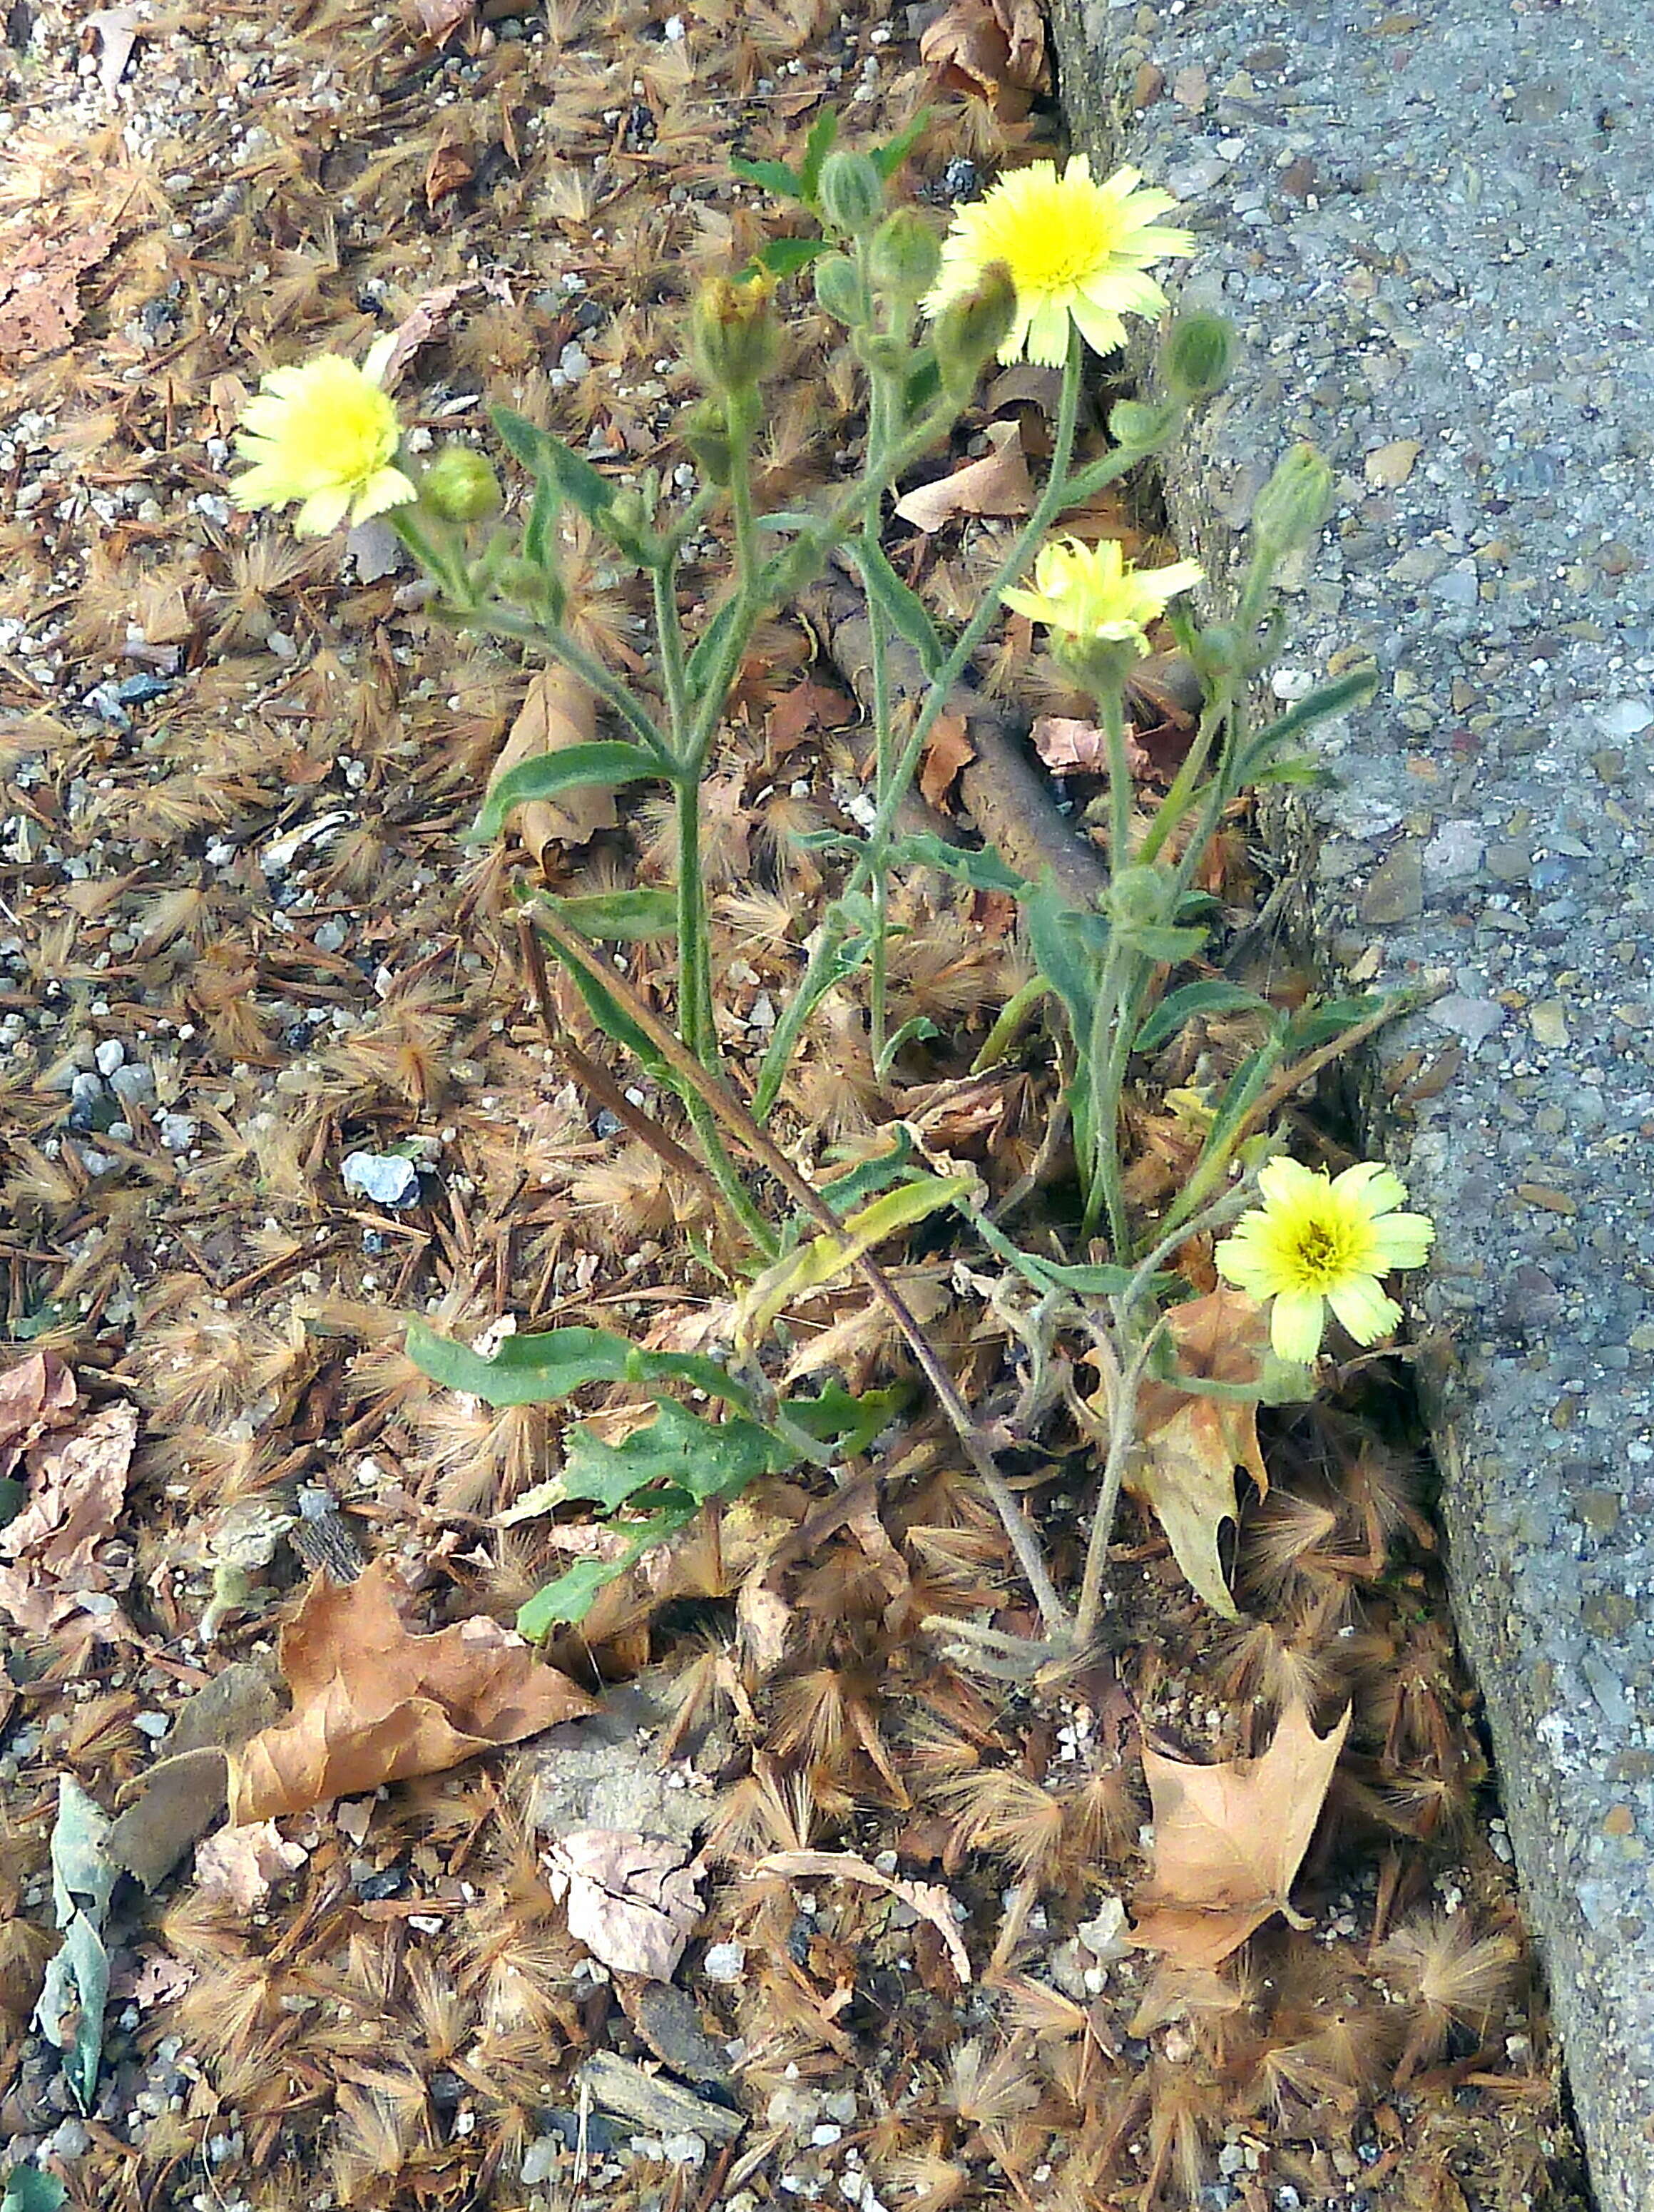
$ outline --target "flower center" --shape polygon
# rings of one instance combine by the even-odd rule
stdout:
[[[1293,1241],[1292,1259],[1304,1291],[1323,1291],[1344,1280],[1359,1267],[1358,1238],[1352,1235],[1350,1224],[1322,1216],[1303,1223]]]
[[[1054,193],[1049,204],[1039,210],[1036,219],[1019,224],[1014,253],[1008,257],[1019,288],[1037,293],[1055,294],[1076,289],[1094,277],[1107,265],[1115,246],[1110,226],[1099,218],[1099,211],[1070,194],[1060,202]]]

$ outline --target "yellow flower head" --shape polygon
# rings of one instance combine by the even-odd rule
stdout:
[[[1007,606],[1074,639],[1131,644],[1140,656],[1149,651],[1144,627],[1162,614],[1169,600],[1201,580],[1203,570],[1193,561],[1177,562],[1155,569],[1140,571],[1126,564],[1119,541],[1104,538],[1093,549],[1069,538],[1046,544],[1036,561],[1033,589],[1007,589],[1003,600]]]
[[[361,367],[339,356],[325,355],[270,372],[245,410],[236,453],[252,465],[230,485],[231,497],[244,512],[301,503],[294,527],[299,536],[325,536],[347,517],[354,524],[417,497],[415,486],[394,464],[402,434],[395,407],[381,382],[394,343],[393,336],[377,339]]]
[[[1405,1187],[1390,1170],[1369,1162],[1354,1165],[1335,1178],[1282,1158],[1268,1161],[1258,1175],[1262,1206],[1245,1213],[1213,1255],[1220,1276],[1259,1300],[1272,1298],[1271,1339],[1274,1352],[1284,1360],[1306,1364],[1319,1352],[1327,1304],[1356,1342],[1369,1345],[1394,1330],[1402,1319],[1401,1308],[1382,1291],[1379,1278],[1389,1269],[1422,1265],[1433,1241],[1434,1226],[1426,1216],[1394,1211],[1406,1200]]]
[[[932,317],[974,287],[989,264],[1002,261],[1011,270],[1017,294],[1018,313],[999,358],[1061,367],[1067,356],[1070,320],[1098,353],[1111,353],[1125,343],[1124,313],[1158,317],[1167,304],[1159,286],[1144,272],[1150,264],[1165,257],[1193,255],[1193,234],[1156,220],[1177,204],[1171,193],[1142,186],[1139,172],[1122,167],[1100,185],[1092,180],[1085,156],[1071,158],[1061,176],[1053,162],[1038,161],[1001,178],[979,201],[957,208],[944,246],[941,274],[924,305]]]

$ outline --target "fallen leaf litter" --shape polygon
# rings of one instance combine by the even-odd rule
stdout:
[[[1117,1653],[1066,1694],[1036,1705],[939,1668],[917,1621],[937,1607],[1007,1606],[1001,1547],[938,1440],[921,1428],[903,1464],[824,1502],[784,1484],[757,1492],[619,1595],[591,1645],[616,1675],[638,1674],[648,1716],[605,1753],[692,1807],[647,1909],[687,1923],[692,1894],[672,1884],[696,1850],[708,1908],[678,1971],[698,2020],[657,2017],[621,1977],[667,1962],[647,1946],[604,1966],[573,1934],[553,1879],[600,1891],[589,1929],[637,1874],[628,1831],[537,1830],[525,1798],[538,1747],[443,1767],[490,1732],[428,1711],[423,1676],[387,1698],[387,1792],[373,1768],[306,1755],[301,1790],[271,1749],[306,1720],[275,1716],[274,1627],[301,1649],[306,1626],[383,1597],[392,1578],[421,1619],[386,1638],[461,1653],[508,1619],[557,1546],[597,1533],[494,1520],[545,1473],[545,1417],[491,1414],[426,1387],[400,1357],[398,1314],[424,1304],[439,1327],[620,1317],[663,1345],[690,1346],[706,1298],[674,1241],[693,1194],[601,1115],[550,1064],[484,927],[499,907],[502,862],[464,854],[458,834],[510,732],[554,714],[543,680],[428,622],[422,592],[369,527],[337,549],[296,548],[232,518],[228,437],[257,374],[395,329],[403,389],[432,440],[479,425],[484,397],[537,409],[599,463],[646,465],[689,390],[672,358],[673,301],[701,276],[749,252],[775,215],[727,177],[726,155],[786,154],[824,98],[854,131],[905,120],[931,82],[904,25],[717,2],[658,21],[646,9],[554,4],[544,23],[424,0],[402,20],[346,1],[268,13],[17,12],[28,55],[7,54],[0,195],[8,1331],[21,1347],[0,1386],[23,1510],[0,1533],[7,1613],[25,1639],[0,1705],[0,2133],[108,2205],[499,2203],[589,2199],[753,2211],[775,2191],[882,2212],[1002,2197],[1366,2205],[1419,2203],[1421,2173],[1458,2177],[1438,2203],[1569,2203],[1566,2137],[1542,2014],[1522,1971],[1509,1872],[1446,1637],[1426,1528],[1390,1455],[1313,1432],[1272,1438],[1273,1498],[1247,1502],[1234,1632],[1213,1632],[1149,1524],[1119,1569]],[[859,794],[851,706],[806,635],[778,623],[746,672],[718,852],[731,1038],[763,1045],[819,881],[803,840]],[[926,58],[972,97],[944,107],[921,142],[915,175],[933,199],[1041,142],[1037,16],[961,0],[924,27]],[[1205,1791],[1269,1831],[1233,1868],[1175,1906],[1248,1917],[1285,1905],[1315,1925],[1262,1930],[1225,1976],[1191,1956],[1182,1976],[1129,1946],[1146,1769],[1159,1819],[1153,1866],[1163,1889],[1178,1876],[1179,1812]],[[59,1897],[84,1972],[124,1866],[157,1892],[115,1901],[103,2066],[90,2112],[76,2112],[55,2053],[27,2031],[56,1944],[45,1853],[62,1805],[82,1820],[82,1886]],[[939,554],[921,579],[941,612],[969,604],[1037,453],[1037,398],[914,488]],[[1006,992],[1007,916],[919,902],[900,978],[917,1012],[984,1027]],[[885,1109],[854,1024],[830,1009],[790,1104],[800,1127],[871,1143]],[[851,388],[842,365],[777,397],[765,497],[778,502],[851,435]],[[524,825],[569,890],[593,891],[670,866],[664,824],[628,846],[605,821]],[[1013,1173],[1031,1152],[1026,1076],[903,1101]],[[635,604],[599,546],[568,547],[582,640],[623,667],[636,659]],[[989,1388],[1005,1357],[931,1264],[903,1285],[972,1387]],[[800,1355],[872,1376],[886,1350],[877,1316],[824,1300]],[[1048,666],[1019,670],[1019,695],[1084,770],[1069,702]],[[297,1542],[348,1506],[374,1565],[330,1581],[352,1543]],[[1176,1121],[1151,1133],[1140,1181],[1176,1170]],[[63,2040],[80,2033],[61,1972],[46,2014]],[[1071,1511],[1082,1466],[1048,1477],[1042,1502]],[[198,1845],[239,1772],[242,1820]],[[595,1692],[592,1650],[551,1655]]]

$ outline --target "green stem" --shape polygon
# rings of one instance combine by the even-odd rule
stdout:
[[[1154,862],[1189,806],[1210,751],[1213,738],[1223,721],[1228,702],[1221,698],[1206,703],[1194,738],[1139,849],[1138,860],[1144,866]]]
[[[548,627],[491,605],[467,613],[465,625],[531,644],[569,668],[597,694],[658,758],[670,774],[676,769],[677,757],[668,739],[638,702],[602,663],[560,628]]]
[[[1119,684],[1110,684],[1101,693],[1098,702],[1103,719],[1108,757],[1110,817],[1110,825],[1109,861],[1111,878],[1116,878],[1131,862],[1129,829],[1133,788],[1128,757],[1122,691]]]
[[[868,593],[867,608],[875,764],[874,792],[876,811],[884,810],[894,770],[887,627],[878,599]],[[879,854],[873,872],[873,933],[870,960],[870,1048],[876,1069],[883,1064],[888,1033],[888,927],[889,869],[886,856]],[[863,532],[875,553],[880,547],[889,415],[889,380],[875,368],[870,372]],[[866,242],[858,248],[865,275]]]

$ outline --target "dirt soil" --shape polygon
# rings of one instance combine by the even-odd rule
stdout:
[[[1403,1368],[1353,1362],[1334,1407],[1268,1429],[1271,1492],[1244,1510],[1232,1627],[1192,1597],[1152,1522],[1128,1514],[1112,1570],[1108,1648],[1084,1675],[1040,1692],[956,1666],[920,1623],[940,1611],[1031,1626],[995,1519],[922,1404],[847,1484],[770,1483],[615,1591],[550,1655],[604,1711],[429,1776],[361,1790],[191,1856],[216,1744],[197,1693],[265,1716],[277,1628],[393,1568],[415,1629],[510,1619],[545,1577],[604,1540],[581,1522],[508,1514],[552,1463],[543,1410],[496,1412],[429,1383],[400,1346],[410,1310],[455,1334],[588,1322],[690,1350],[725,1298],[703,1189],[675,1176],[548,1043],[502,915],[526,855],[462,842],[507,732],[545,699],[514,655],[442,627],[386,532],[302,546],[226,497],[234,422],[267,368],[399,330],[416,441],[481,433],[486,402],[509,401],[620,475],[660,461],[680,493],[678,315],[700,277],[739,264],[786,219],[728,161],[788,155],[826,102],[854,143],[890,136],[931,100],[905,185],[939,210],[1057,136],[1034,15],[980,7],[840,16],[806,0],[557,1],[531,17],[461,0],[69,10],[13,0],[0,58],[0,1066],[3,1066],[4,1435],[77,1500],[52,1547],[0,1565],[0,2172],[37,2157],[88,2208],[602,2206],[738,2212],[792,2198],[904,2212],[981,2204],[1492,2212],[1581,2206],[1579,2166],[1469,1692],[1456,1662]],[[1044,1040],[988,1079],[967,1072],[996,1011],[1027,974],[1007,902],[943,888],[904,892],[896,1003],[939,1035],[879,1082],[854,997],[830,999],[784,1103],[788,1144],[809,1167],[866,1151],[897,1115],[1006,1188],[1039,1159],[1058,1077]],[[708,804],[726,1042],[737,1066],[763,1050],[824,887],[811,832],[846,822],[860,797],[858,706],[816,629],[772,623],[743,677]],[[1169,1965],[1126,1940],[1147,1858],[1143,1757],[1258,1754],[1295,1699],[1352,1729],[1293,1901],[1219,1966]],[[56,1935],[46,1849],[65,1776],[112,1816],[159,1759],[192,1744],[180,1813],[144,1828],[106,1921],[111,1986],[101,2072],[85,2110],[33,2014]],[[570,1830],[663,1834],[700,1853],[683,1961],[664,1977],[611,1972],[571,1928]],[[853,364],[806,318],[770,410],[765,502],[840,471],[857,433]],[[1014,1346],[957,1252],[917,1250],[899,1273],[974,1397],[1014,1389]],[[648,806],[565,825],[544,866],[573,890],[669,873],[670,822]],[[1012,525],[989,516],[886,541],[941,614],[968,607]],[[644,665],[635,584],[578,536],[565,545],[579,635],[623,670]],[[820,1306],[794,1364],[867,1388],[901,1365],[880,1321],[848,1298]],[[1095,1458],[1060,1427],[1020,1479],[1072,1581]],[[1047,450],[1038,378],[999,386],[951,459]],[[1165,1093],[1209,1072],[1166,1066],[1135,1125],[1146,1203],[1180,1157]],[[1014,624],[982,677],[1031,711],[1074,705]],[[1236,933],[1262,901],[1237,831],[1212,863]],[[927,765],[927,797],[959,819],[958,734]],[[1257,931],[1251,949],[1286,1001],[1304,984]],[[1140,501],[1096,518],[1139,544],[1153,530]],[[660,1108],[621,1066],[622,1107]]]

